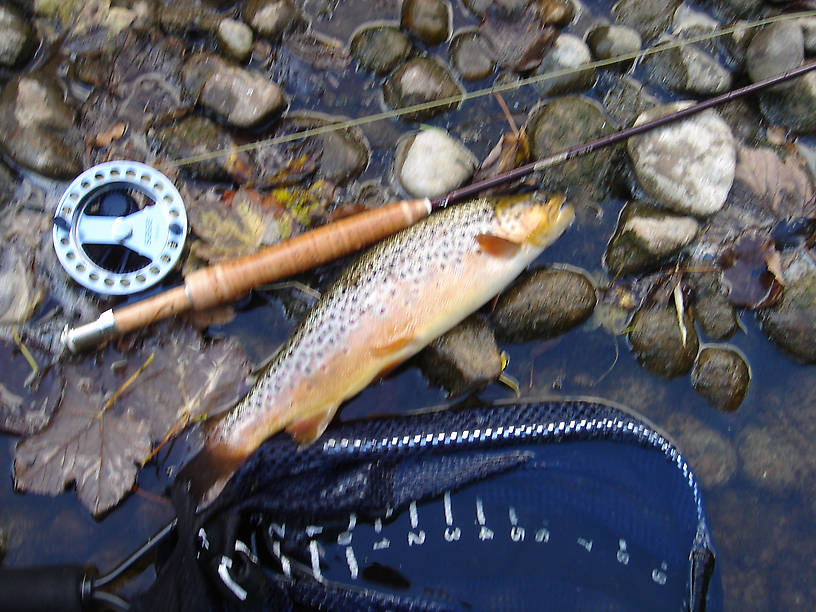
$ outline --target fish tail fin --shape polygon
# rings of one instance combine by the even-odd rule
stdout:
[[[203,448],[183,467],[176,480],[187,483],[191,496],[200,510],[208,506],[221,492],[233,474],[237,471],[248,455],[239,452],[222,444],[205,444]]]

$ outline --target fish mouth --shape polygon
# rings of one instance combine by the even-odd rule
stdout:
[[[565,204],[565,196],[561,194],[555,194],[548,197],[546,201],[541,204],[542,217],[534,230],[531,234],[529,240],[538,247],[545,247],[555,241],[571,224],[574,219],[574,210],[572,206]]]

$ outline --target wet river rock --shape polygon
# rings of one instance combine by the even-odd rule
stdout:
[[[667,261],[695,239],[699,230],[699,224],[695,218],[673,214],[645,203],[636,201],[628,203],[621,212],[617,228],[606,250],[605,261],[610,273],[627,275],[652,269]]]
[[[286,103],[283,93],[279,87],[262,74],[235,66],[212,54],[201,53],[193,56],[185,63],[182,74],[186,91],[203,107],[213,112],[231,126],[242,128],[252,127],[274,116],[284,108]]]
[[[390,72],[401,62],[407,59],[413,50],[413,46],[408,36],[395,25],[380,24],[364,27],[354,33],[350,42],[350,52],[363,70],[379,75],[384,75]]]
[[[798,23],[784,22],[770,25],[755,34],[749,45],[746,54],[746,63],[749,75],[754,82],[800,66],[804,60],[804,37],[802,28]],[[809,73],[787,83],[781,84],[768,91],[760,93],[760,108],[767,119],[800,133],[816,131],[816,75]]]
[[[639,183],[645,192],[664,206],[679,213],[700,216],[710,215],[722,208],[734,180],[736,164],[736,144],[728,125],[714,110],[707,110],[684,120],[629,139],[626,145]],[[652,108],[639,116],[635,126],[688,106],[690,102],[680,102]]]
[[[243,20],[247,23],[261,36],[272,39],[278,38],[303,19],[292,0],[249,0],[244,7],[242,13]]]
[[[227,55],[240,62],[246,61],[249,57],[252,49],[253,37],[252,29],[246,24],[240,21],[232,19],[223,19],[219,24],[217,30],[219,45]]]
[[[429,46],[434,46],[448,39],[450,32],[452,17],[452,10],[450,4],[447,0],[404,0],[401,9],[401,27]]]
[[[595,80],[595,70],[592,68],[584,70],[574,70],[580,66],[591,62],[592,58],[590,50],[586,43],[578,37],[570,34],[560,34],[544,56],[535,71],[535,75],[545,75],[560,71],[568,71],[567,73],[545,79],[536,83],[537,89],[545,96],[554,96],[569,93],[578,93],[591,88]]]
[[[317,142],[313,149],[320,151],[319,162],[313,178],[326,180],[342,185],[357,178],[367,166],[370,158],[370,146],[362,132],[356,128],[347,128],[340,130],[331,131],[308,138],[307,143]],[[333,123],[347,121],[346,117],[338,117],[317,113],[290,113],[282,123],[299,131],[321,127]]]
[[[405,62],[393,72],[383,84],[383,93],[385,101],[391,108],[398,109],[463,95],[464,91],[447,66],[433,57],[418,57]],[[452,109],[458,105],[458,100],[431,108],[401,115],[408,120],[417,120],[431,117]]]
[[[2,4],[0,8],[0,65],[7,67],[19,66],[29,60],[36,49],[37,41],[34,31],[25,18],[18,10],[8,4]]]
[[[72,178],[82,170],[81,156],[84,149],[84,143],[74,124],[74,110],[64,102],[62,92],[51,77],[38,73],[29,73],[15,77],[7,83],[0,94],[0,145],[15,162],[38,173],[53,178]]]
[[[581,272],[558,268],[536,269],[526,274],[500,297],[491,318],[497,336],[505,341],[518,342],[555,337],[581,324],[591,316],[597,303],[595,289],[589,278]]]
[[[642,63],[650,75],[649,81],[657,83],[676,92],[709,95],[724,93],[731,88],[732,78],[730,72],[713,56],[692,44],[688,44],[645,57]],[[658,44],[670,44],[678,39],[666,36],[659,39]]]
[[[478,163],[477,159],[463,144],[440,129],[427,129],[404,137],[399,141],[395,155],[395,173],[404,190],[415,197],[435,197],[446,193],[464,184],[473,174]]]
[[[483,319],[477,316],[471,316],[426,347],[418,357],[418,363],[424,374],[434,385],[444,388],[450,397],[478,391],[497,379],[502,371],[502,359],[492,330]]]
[[[590,31],[587,36],[586,40],[595,58],[600,60],[604,60],[619,56],[639,52],[642,46],[642,39],[636,30],[630,27],[612,24],[600,26]],[[625,71],[632,66],[633,59],[609,65],[609,69]]]
[[[805,363],[816,363],[816,302],[816,271],[811,271],[787,283],[781,299],[772,306],[757,310],[756,314],[765,334],[780,348],[795,359]]]
[[[694,309],[695,319],[706,336],[715,340],[723,340],[732,336],[738,328],[736,311],[724,295],[717,293],[713,293],[696,297],[694,303]]]
[[[686,312],[683,321],[686,332],[686,342],[683,341],[676,311],[673,304],[665,307],[661,306],[649,308],[645,307],[638,310],[632,319],[628,336],[632,351],[640,364],[656,375],[668,378],[684,375],[691,369],[699,348],[699,342],[693,322]]]
[[[617,22],[631,27],[637,30],[644,41],[650,41],[666,30],[670,24],[673,15],[677,7],[681,4],[681,0],[619,0],[612,8],[612,12]]]
[[[695,390],[719,410],[727,412],[734,412],[740,406],[748,390],[751,378],[750,369],[743,355],[735,349],[728,347],[711,346],[703,348],[698,355],[691,374],[692,384]]]
[[[190,116],[174,123],[151,130],[150,134],[158,144],[161,152],[171,159],[179,159],[208,153],[214,150],[227,150],[235,146],[235,142],[227,131],[212,120],[197,116]],[[184,171],[199,179],[211,181],[231,181],[231,174],[225,163],[225,158],[220,157],[185,165]]]
[[[746,67],[751,80],[755,82],[772,77],[801,65],[804,60],[804,41],[802,29],[796,22],[781,22],[770,25],[756,33],[749,44],[746,55]],[[783,84],[777,87],[781,90],[790,89],[790,84]]]
[[[631,126],[641,113],[660,104],[660,100],[649,92],[643,83],[628,75],[614,75],[602,73],[602,78],[606,77],[601,87],[604,92],[603,106],[607,113],[621,126]]]
[[[495,66],[496,60],[496,53],[491,42],[476,29],[467,29],[456,33],[450,43],[450,51],[451,63],[464,80],[479,80],[485,78],[491,74]]]
[[[531,112],[527,122],[527,128],[533,157],[539,159],[568,147],[589,141],[610,134],[614,130],[600,104],[586,97],[565,96],[536,107]],[[594,153],[583,155],[543,171],[543,183],[553,190],[573,191],[578,186],[591,192],[594,197],[600,197],[608,187],[607,180],[611,172],[615,147],[606,147]]]

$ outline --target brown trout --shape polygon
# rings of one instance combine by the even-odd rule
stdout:
[[[373,380],[407,359],[496,296],[572,223],[573,208],[563,205],[562,195],[542,202],[528,195],[490,199],[479,199],[440,211],[371,247],[349,266],[335,284],[321,296],[302,323],[283,346],[248,395],[229,413],[205,425],[205,446],[184,470],[201,502],[205,504],[214,499],[233,472],[267,437],[285,428],[302,446],[316,440],[325,430],[341,403],[361,391]]]

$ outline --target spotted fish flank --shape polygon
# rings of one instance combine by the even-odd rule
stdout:
[[[560,195],[543,202],[527,195],[496,199],[479,199],[438,212],[367,250],[316,303],[310,313],[284,345],[249,394],[232,411],[207,426],[205,446],[187,469],[195,487],[207,501],[219,492],[227,478],[267,437],[285,428],[301,445],[310,443],[322,434],[342,402],[355,395],[375,378],[407,359],[494,297],[570,225],[573,215],[571,207],[563,207]]]

